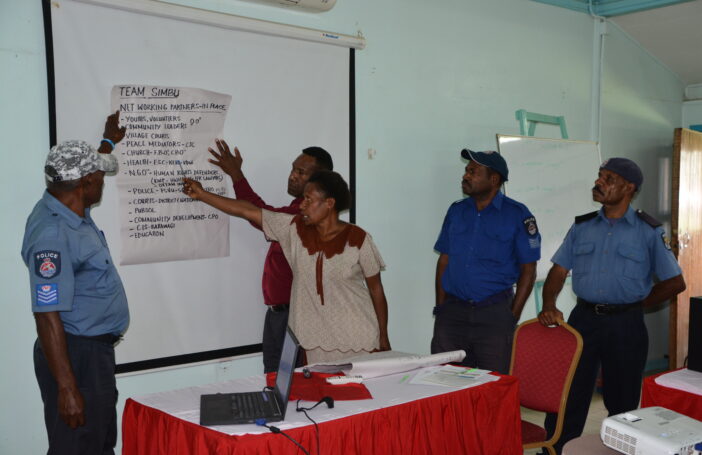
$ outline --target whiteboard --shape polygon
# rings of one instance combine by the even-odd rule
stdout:
[[[561,244],[575,217],[599,209],[600,205],[592,201],[591,193],[601,160],[598,144],[594,142],[550,139],[497,134],[498,152],[506,159],[509,171],[509,179],[505,184],[505,195],[526,205],[536,218],[538,227],[542,237],[541,259],[537,265],[537,280],[544,280],[551,266],[551,258]]]
[[[238,146],[244,158],[244,171],[254,190],[271,206],[287,206],[293,198],[286,193],[291,164],[304,147],[315,145],[327,149],[333,157],[336,171],[350,179],[350,50],[339,46],[247,32],[223,27],[228,16],[196,10],[197,22],[113,8],[107,3],[93,4],[70,0],[51,1],[51,8],[55,91],[57,140],[79,138],[98,143],[110,104],[110,89],[116,85],[137,84],[200,88],[232,96],[222,136],[233,146]],[[131,323],[115,354],[122,371],[171,364],[162,360],[177,359],[174,363],[208,359],[200,355],[240,348],[242,353],[260,343],[265,312],[261,288],[262,268],[268,246],[262,233],[241,220],[231,218],[229,236],[230,256],[218,258],[117,266],[129,300]],[[91,212],[98,226],[104,231],[115,264],[121,264],[116,177],[107,177],[102,202]],[[151,1],[129,1],[130,5],[151,5]],[[216,27],[202,20],[211,15]]]

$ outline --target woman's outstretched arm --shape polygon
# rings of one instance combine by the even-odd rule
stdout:
[[[233,199],[225,197],[206,191],[198,181],[188,178],[183,178],[184,183],[183,192],[190,197],[203,202],[230,215],[242,218],[261,226],[262,226],[262,209],[261,209],[246,201]]]

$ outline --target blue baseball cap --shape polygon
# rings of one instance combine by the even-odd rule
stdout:
[[[637,164],[631,160],[625,158],[615,157],[604,161],[601,165],[599,169],[606,169],[619,175],[629,182],[634,184],[637,191],[643,182],[643,173]]]
[[[504,181],[508,181],[508,170],[507,163],[501,155],[495,151],[482,151],[476,152],[466,148],[461,151],[461,155],[465,160],[474,161],[479,164],[495,171],[501,175]]]

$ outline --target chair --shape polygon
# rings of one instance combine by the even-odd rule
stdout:
[[[545,447],[551,455],[556,455],[553,445],[561,435],[567,400],[573,376],[582,352],[582,338],[576,330],[562,320],[558,327],[546,327],[539,323],[537,319],[532,319],[519,325],[515,332],[510,370],[510,374],[519,379],[520,406],[542,412],[557,413],[557,421],[555,431],[551,438],[546,441],[546,430],[541,426],[521,420],[523,449]]]

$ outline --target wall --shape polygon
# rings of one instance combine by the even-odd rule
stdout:
[[[602,125],[601,148],[603,159],[618,156],[627,157],[637,162],[642,169],[645,180],[639,195],[634,200],[633,205],[668,223],[669,215],[660,212],[658,205],[658,191],[665,191],[670,194],[669,188],[658,188],[659,158],[672,156],[673,134],[675,128],[681,126],[684,84],[669,70],[614,24],[610,22],[605,42],[602,88]],[[668,362],[662,359],[668,352],[668,304],[659,307],[647,312],[646,321],[649,331],[649,367],[665,368]]]
[[[448,204],[461,197],[459,182],[464,164],[457,156],[464,145],[480,149],[495,149],[495,133],[516,134],[520,131],[513,114],[517,109],[566,116],[572,139],[590,139],[593,23],[588,15],[524,0],[446,0],[438,3],[415,0],[340,0],[334,10],[320,15],[308,14],[235,1],[193,0],[183,3],[263,19],[350,34],[362,33],[369,45],[357,54],[357,183],[358,223],[372,233],[389,267],[383,276],[390,307],[390,335],[394,350],[428,353],[432,327],[431,313],[436,255],[432,249]],[[43,188],[41,172],[48,144],[45,66],[40,1],[4,0],[0,5],[0,141],[5,181],[0,197],[4,214],[0,223],[0,276],[5,318],[0,338],[0,390],[4,411],[0,417],[0,453],[41,453],[45,448],[41,404],[32,371],[31,350],[35,335],[30,311],[26,271],[19,257],[24,221]],[[613,48],[606,64],[605,117],[603,132],[603,152],[607,157],[620,152],[633,157],[653,156],[672,136],[672,127],[680,123],[680,96],[673,96],[677,83],[642,50],[630,45],[626,37],[615,31],[609,41]],[[259,373],[261,357],[254,357],[119,378],[120,411],[126,397]],[[622,90],[627,76],[654,71],[649,79]],[[557,129],[537,129],[537,135],[558,137]],[[631,69],[613,59],[619,55],[630,60]],[[378,150],[375,159],[367,159],[368,148]],[[646,161],[644,171],[650,171],[653,163]],[[109,65],[109,50],[105,51],[105,62]],[[650,198],[653,188],[641,195]]]
[[[46,87],[41,10],[39,1],[28,2],[18,0],[0,2],[0,139],[0,154],[6,174],[0,194],[0,204],[3,214],[0,220],[0,286],[4,314],[0,339],[0,363],[2,370],[0,377],[0,399],[3,404],[3,411],[0,415],[0,454],[39,453],[46,448],[46,437],[43,432],[43,412],[40,406],[39,393],[33,373],[32,354],[34,325],[29,306],[28,278],[19,255],[23,233],[23,224],[33,203],[41,194],[43,186],[41,172],[48,145],[48,129]]]
[[[686,128],[690,128],[691,125],[698,125],[702,124],[702,100],[691,100],[683,102],[682,117],[682,127]]]

